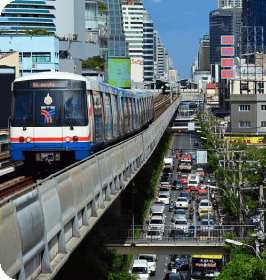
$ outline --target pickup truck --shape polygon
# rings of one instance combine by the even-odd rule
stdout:
[[[151,211],[152,215],[154,213],[164,213],[165,209],[165,203],[161,202],[153,202],[155,203],[151,205]]]

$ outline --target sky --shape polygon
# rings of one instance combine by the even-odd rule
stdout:
[[[167,51],[173,59],[174,65],[178,70],[181,79],[190,78],[191,74],[190,70],[199,49],[199,39],[203,37],[204,34],[209,33],[209,12],[218,8],[218,0],[142,0],[144,4],[144,8],[148,11],[154,23],[154,29],[158,31],[159,36]]]

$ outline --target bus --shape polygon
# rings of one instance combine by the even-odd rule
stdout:
[[[195,279],[201,280],[212,279],[218,276],[220,273],[222,269],[223,265],[223,255],[194,255],[192,256],[191,275],[191,280],[197,280]]]

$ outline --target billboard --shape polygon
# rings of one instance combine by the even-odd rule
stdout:
[[[131,88],[131,77],[130,72],[131,66],[131,62],[129,58],[109,58],[108,61],[108,84],[109,84],[116,87],[125,88]]]
[[[234,70],[222,70],[222,79],[233,79],[234,77]]]
[[[234,56],[234,48],[232,47],[222,47],[221,50],[221,55],[224,56]]]
[[[207,151],[199,151],[198,149],[197,154],[197,163],[200,164],[206,164],[208,163],[207,158]]]
[[[232,36],[221,36],[221,45],[233,45],[234,43],[234,36],[230,35]]]
[[[233,67],[234,65],[234,59],[232,58],[223,58],[222,57],[221,62],[222,67]]]

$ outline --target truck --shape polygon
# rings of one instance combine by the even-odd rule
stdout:
[[[179,170],[181,171],[182,170],[192,170],[192,166],[193,162],[192,156],[188,154],[183,154],[180,158]]]
[[[153,202],[155,203],[151,205],[151,214],[157,213],[159,214],[164,213],[165,209],[165,203],[161,202]]]
[[[189,191],[198,191],[199,188],[200,178],[199,174],[189,174],[188,177],[188,182],[187,187]]]
[[[163,168],[161,169],[164,169],[166,167],[171,167],[173,171],[174,167],[174,159],[173,158],[165,157],[164,160],[163,164]]]

